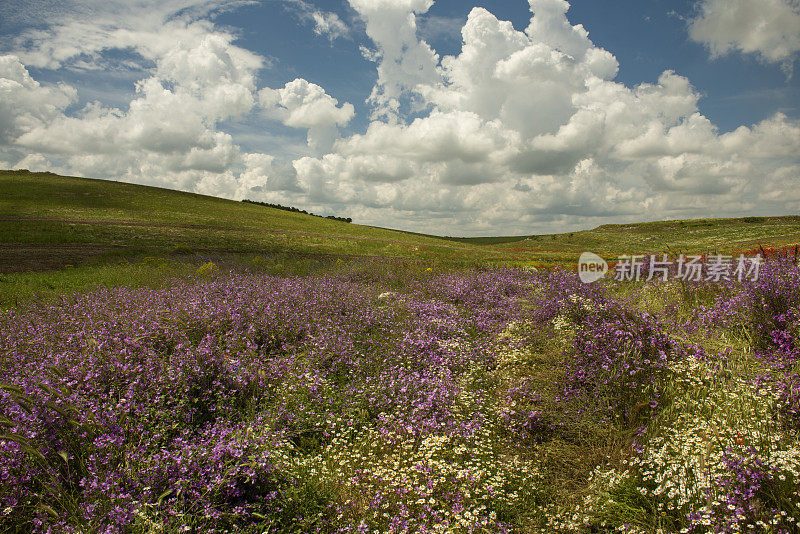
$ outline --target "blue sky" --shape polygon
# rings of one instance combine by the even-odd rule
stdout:
[[[467,235],[547,232],[589,227],[607,222],[686,217],[796,213],[800,207],[800,74],[795,73],[800,42],[800,7],[792,0],[660,0],[642,1],[552,0],[511,1],[411,0],[271,0],[231,2],[212,0],[51,1],[7,0],[0,10],[0,164],[157,185],[235,198],[252,198],[352,216],[357,222],[414,230]]]
[[[778,111],[796,118],[800,112],[800,76],[787,77],[779,65],[760,62],[756,57],[738,54],[712,59],[703,45],[688,39],[687,22],[696,11],[696,2],[689,0],[616,0],[612,1],[572,0],[569,15],[571,22],[584,25],[594,43],[612,52],[621,64],[617,80],[630,87],[645,81],[654,83],[665,69],[687,77],[703,95],[699,107],[724,133],[743,124],[752,124]],[[279,1],[242,8],[219,16],[217,21],[241,30],[240,46],[266,54],[274,61],[272,67],[261,74],[267,85],[283,84],[299,76],[327,88],[329,92],[355,104],[359,112],[352,126],[357,130],[365,126],[368,113],[364,102],[376,80],[374,65],[362,58],[358,52],[358,45],[370,45],[355,11],[344,1],[317,1],[312,3],[321,9],[336,13],[355,28],[350,39],[341,39],[334,42],[323,36],[315,35],[310,25],[300,25],[290,5],[279,8]],[[532,15],[525,1],[489,1],[479,2],[448,0],[437,2],[419,21],[420,33],[440,55],[458,54],[461,47],[460,30],[473,6],[483,6],[501,19],[511,21],[517,29],[524,30]]]

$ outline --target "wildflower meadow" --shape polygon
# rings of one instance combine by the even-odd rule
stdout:
[[[504,268],[448,269],[377,260],[301,276],[279,276],[209,267],[160,288],[106,288],[0,312],[0,531],[14,533],[493,533],[671,533],[800,533],[800,271],[793,260],[777,258],[765,262],[758,280],[712,282],[672,280],[581,283],[575,271]]]

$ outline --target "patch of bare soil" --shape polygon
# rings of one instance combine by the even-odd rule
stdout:
[[[6,273],[53,270],[64,268],[69,265],[77,265],[82,264],[93,258],[118,248],[113,246],[89,244],[6,244],[0,243],[0,273]]]

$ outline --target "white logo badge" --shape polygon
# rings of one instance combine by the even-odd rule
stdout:
[[[589,284],[603,278],[608,270],[608,264],[602,257],[590,252],[585,252],[580,255],[578,266],[578,272],[580,280],[584,283]]]

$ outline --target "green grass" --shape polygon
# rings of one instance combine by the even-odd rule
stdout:
[[[206,261],[216,261],[224,268],[255,268],[279,274],[300,274],[319,269],[320,265],[371,257],[404,259],[425,263],[470,263],[503,256],[498,252],[435,237],[353,224],[213,197],[120,182],[59,176],[49,173],[0,171],[0,308],[6,308],[34,297],[48,300],[62,294],[88,290],[97,285],[134,285],[157,284],[173,276],[193,272]]]
[[[144,287],[144,286],[157,287],[169,279],[194,274],[199,266],[190,263],[170,261],[163,259],[151,258],[134,263],[124,262],[114,264],[71,267],[56,271],[50,271],[0,274],[0,309],[13,307],[36,300],[49,301],[59,296],[85,292],[100,285],[110,287],[126,285]]]
[[[133,255],[171,252],[175,250],[255,253],[284,251],[410,257],[433,257],[457,260],[498,256],[496,252],[440,238],[348,223],[213,197],[145,186],[109,181],[58,176],[46,173],[0,171],[0,243],[43,245],[70,243],[112,246],[133,250]]]
[[[680,254],[751,252],[761,247],[790,247],[800,243],[800,216],[784,216],[780,217],[754,217],[723,219],[707,219],[664,221],[632,224],[603,225],[591,230],[579,231],[559,234],[503,237],[457,238],[458,242],[481,245],[520,261],[525,261],[532,257],[542,263],[574,263],[582,251],[592,251],[611,261],[623,254],[667,254],[673,257]]]
[[[550,266],[574,264],[582,251],[590,250],[612,261],[622,253],[662,253],[740,252],[764,247],[785,247],[800,244],[800,216],[671,221],[601,226],[592,230],[549,235],[470,238],[441,237],[343,222],[208,196],[134,184],[23,171],[0,171],[0,273],[5,273],[0,284],[0,309],[35,295],[45,297],[88,289],[94,284],[157,283],[176,270],[189,273],[206,261],[223,259],[223,264],[248,264],[256,255],[282,266],[277,270],[305,272],[309,261],[324,262],[373,257],[410,261],[417,264]],[[149,258],[160,258],[174,267],[163,268]]]
[[[61,269],[52,270],[0,273],[0,310],[38,302],[50,302],[61,296],[87,292],[99,286],[114,287],[126,285],[133,287],[158,287],[170,280],[195,273],[200,263],[180,262],[164,258],[142,258],[135,261],[118,261],[111,263],[74,266],[68,265]]]

